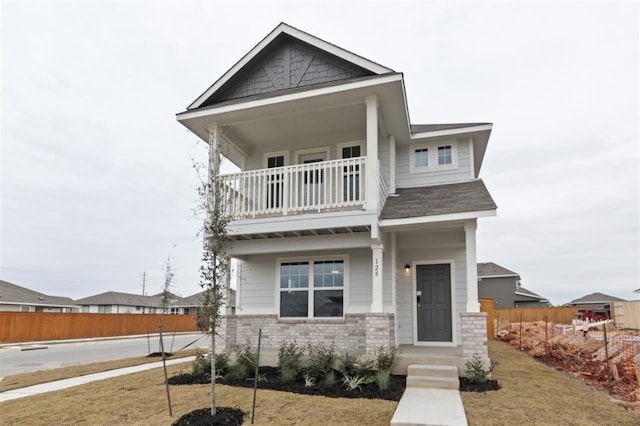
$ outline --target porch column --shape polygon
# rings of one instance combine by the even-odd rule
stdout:
[[[379,171],[378,154],[378,101],[375,95],[365,97],[366,109],[366,145],[367,149],[366,166],[366,210],[377,210],[378,206]]]
[[[467,285],[467,303],[466,312],[480,312],[480,305],[478,301],[477,263],[476,252],[476,235],[477,223],[476,219],[466,220],[464,225],[465,237]]]
[[[389,153],[390,161],[389,190],[389,194],[395,194],[396,192],[396,142],[394,136],[389,136]]]
[[[383,245],[381,244],[371,245],[372,253],[372,296],[371,313],[383,313]]]

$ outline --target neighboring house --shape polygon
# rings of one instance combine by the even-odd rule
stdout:
[[[76,300],[76,303],[82,307],[82,312],[91,313],[137,313],[141,314],[148,313],[162,313],[161,295],[150,296],[110,291],[103,293]]]
[[[117,292],[106,292],[100,294],[77,300],[76,303],[81,306],[82,312],[93,313],[134,313],[139,314],[158,313],[162,313],[162,293],[151,296]],[[199,305],[201,292],[184,298],[169,292],[167,308],[166,314],[195,314]]]
[[[623,302],[627,301],[624,299],[597,292],[573,300],[565,305],[568,306],[577,306],[581,307],[602,308],[606,306],[604,305],[609,305],[613,302]]]
[[[78,312],[80,308],[71,298],[55,296],[51,296],[28,289],[9,282],[0,280],[0,311],[25,312]]]
[[[633,291],[633,292],[637,294],[640,294],[640,288]]]
[[[532,307],[550,306],[549,300],[521,286],[521,280],[520,275],[510,270],[492,262],[478,263],[477,267],[478,285],[478,293],[479,297],[493,299],[495,308]]]
[[[479,175],[492,126],[488,123],[416,124],[410,123],[403,74],[281,23],[177,116],[177,120],[209,145],[212,170],[215,176],[218,151],[241,171],[214,177],[223,187],[222,201],[231,221],[228,227],[231,242],[228,254],[237,261],[237,314],[222,318],[217,348],[257,341],[258,328],[263,328],[263,347],[276,348],[284,339],[296,339],[299,344],[316,343],[334,344],[337,351],[350,350],[372,355],[381,345],[462,346],[463,357],[486,356],[485,314],[479,312],[476,260],[476,219],[496,215],[496,206]]]

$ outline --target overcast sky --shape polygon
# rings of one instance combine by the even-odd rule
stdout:
[[[560,304],[596,291],[628,299],[638,298],[631,291],[639,287],[639,11],[637,2],[377,2],[49,1],[2,1],[0,278],[50,295],[79,298],[107,291],[141,293],[144,271],[148,295],[160,292],[165,261],[170,255],[175,272],[174,291],[184,296],[200,291],[198,273],[201,243],[197,234],[201,220],[193,218],[197,181],[191,158],[202,158],[206,147],[175,120],[176,115],[282,21],[404,74],[411,120],[413,124],[486,121],[495,124],[480,174],[499,206],[497,217],[478,220],[478,261],[492,261],[521,274],[523,286]]]

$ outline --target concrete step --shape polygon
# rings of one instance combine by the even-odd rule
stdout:
[[[421,375],[419,376],[407,376],[406,383],[406,388],[425,388],[436,389],[459,390],[459,380],[457,376],[456,377],[430,376]]]
[[[430,365],[412,364],[408,366],[407,372],[407,376],[436,376],[445,377],[458,378],[458,369],[456,366],[448,365]]]

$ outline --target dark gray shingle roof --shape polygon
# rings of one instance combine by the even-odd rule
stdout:
[[[147,296],[134,294],[115,292],[110,291],[81,299],[76,300],[76,304],[83,305],[110,305],[133,306],[158,307],[161,306],[161,295]]]
[[[518,274],[510,270],[492,262],[487,262],[483,263],[477,263],[477,276],[480,277],[499,276],[510,275],[517,276]]]
[[[542,301],[547,301],[549,300],[523,287],[519,287],[516,291],[516,294],[524,296],[538,299]]]
[[[622,302],[627,300],[597,292],[590,294],[577,299],[572,300],[569,304],[580,304],[597,303],[618,302]]]
[[[409,218],[475,211],[493,210],[497,207],[483,182],[478,180],[468,182],[412,188],[400,188],[396,190],[397,196],[389,196],[381,213],[381,219],[392,219]]]
[[[0,303],[14,303],[19,304],[58,307],[74,307],[78,305],[71,299],[67,297],[51,296],[22,287],[6,281],[0,280]]]

